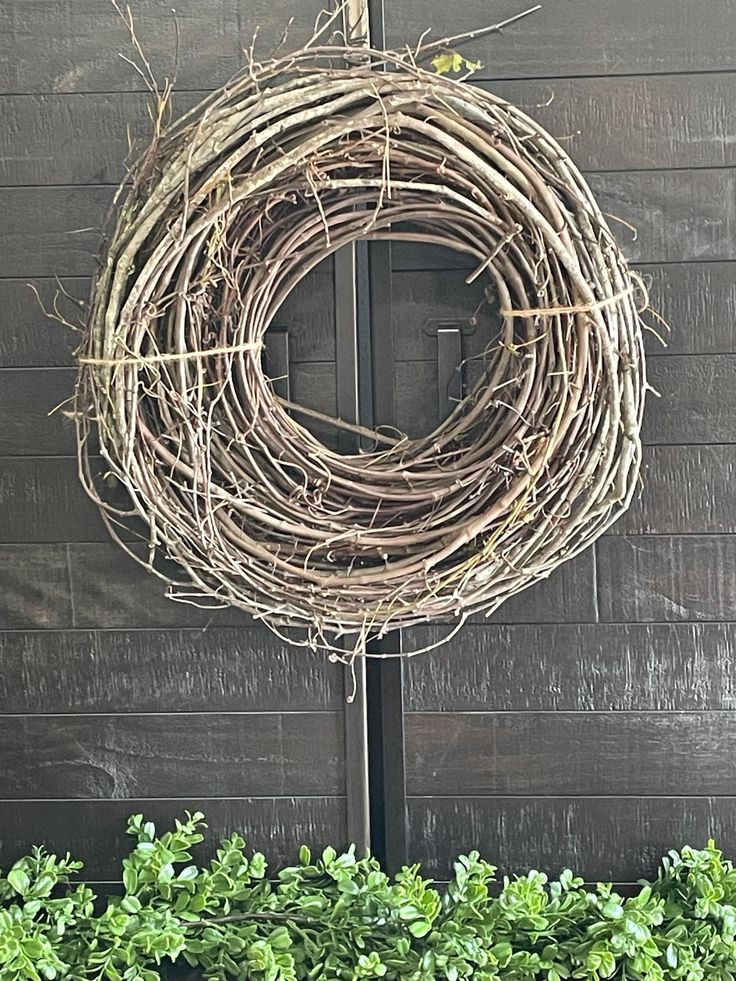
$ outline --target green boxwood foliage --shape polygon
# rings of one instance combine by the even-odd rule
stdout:
[[[558,981],[569,978],[674,979],[718,981],[736,978],[736,870],[713,845],[672,852],[663,860],[655,882],[642,883],[637,894],[623,899],[608,883],[589,889],[568,870],[554,880],[537,871],[493,885],[495,869],[473,852],[458,859],[449,888],[440,892],[412,865],[389,880],[375,861],[328,848],[316,858],[303,846],[298,863],[269,881],[263,854],[246,855],[244,840],[236,834],[223,842],[208,866],[193,864],[192,848],[202,841],[203,816],[196,812],[162,835],[139,814],[128,821],[136,845],[123,863],[123,894],[107,900],[102,912],[91,889],[74,881],[83,865],[67,856],[61,859],[37,847],[0,878],[0,979],[10,981],[65,978],[122,981],[155,981],[166,962],[188,963],[205,978],[280,981],[383,978],[422,981],[466,979],[517,981]]]

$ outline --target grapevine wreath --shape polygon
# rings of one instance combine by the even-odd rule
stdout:
[[[82,479],[120,543],[167,582],[170,597],[200,605],[241,607],[291,639],[347,660],[389,630],[436,620],[460,624],[472,612],[489,612],[584,549],[616,520],[629,504],[638,479],[644,386],[640,290],[582,176],[557,142],[518,108],[478,88],[420,66],[435,46],[399,53],[314,43],[305,49],[248,67],[156,137],[119,190],[80,348],[76,404]],[[471,257],[502,309],[499,335],[488,339],[481,379],[432,434],[418,438],[331,422],[362,433],[363,450],[345,456],[331,450],[304,427],[311,411],[278,397],[261,364],[267,329],[288,294],[324,258],[357,239],[409,240],[450,247]]]

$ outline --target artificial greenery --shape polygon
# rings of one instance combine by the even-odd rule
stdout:
[[[123,981],[156,981],[161,964],[179,962],[201,970],[202,978],[289,981],[300,979],[490,979],[559,981],[566,978],[675,979],[719,981],[736,978],[736,870],[710,842],[703,851],[687,847],[664,858],[656,881],[642,885],[635,896],[623,898],[608,883],[589,889],[568,870],[552,881],[539,871],[501,882],[493,895],[494,868],[473,852],[458,859],[450,887],[440,892],[412,865],[390,880],[373,860],[328,848],[315,860],[304,846],[298,864],[269,881],[263,854],[246,855],[244,840],[236,834],[224,841],[208,866],[193,864],[192,848],[202,841],[203,816],[197,812],[159,837],[153,824],[135,814],[127,827],[137,844],[123,863],[123,895],[108,899],[102,912],[88,886],[72,883],[83,867],[67,855],[62,860],[37,847],[0,878],[0,979],[8,981],[66,978]]]

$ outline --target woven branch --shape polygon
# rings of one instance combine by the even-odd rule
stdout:
[[[94,288],[80,361],[76,403],[82,478],[120,543],[167,582],[171,597],[205,606],[238,606],[297,641],[347,660],[389,630],[492,610],[584,549],[616,520],[632,499],[639,469],[644,367],[637,284],[581,174],[554,139],[517,108],[483,90],[423,70],[409,54],[372,52],[388,69],[377,74],[363,51],[326,44],[248,68],[161,134],[133,168],[116,201],[108,243]],[[260,363],[265,333],[288,294],[322,259],[356,239],[410,240],[448,246],[474,258],[505,312],[499,337],[489,340],[480,381],[431,436],[377,440],[358,454],[341,455],[320,442],[276,394]],[[101,479],[95,459],[101,451],[109,472]],[[130,544],[131,532],[142,537],[143,552]]]

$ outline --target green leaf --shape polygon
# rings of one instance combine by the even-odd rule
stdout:
[[[16,892],[22,896],[26,894],[30,888],[30,880],[28,875],[22,868],[12,868],[7,876],[7,880],[10,885]]]
[[[410,933],[417,938],[421,938],[429,934],[432,928],[432,924],[426,920],[417,920],[410,923],[408,928]]]
[[[470,73],[477,71],[481,66],[481,62],[473,62],[465,58],[459,53],[455,51],[450,51],[436,55],[431,62],[437,74],[443,75],[453,73],[458,73],[464,70]]]

